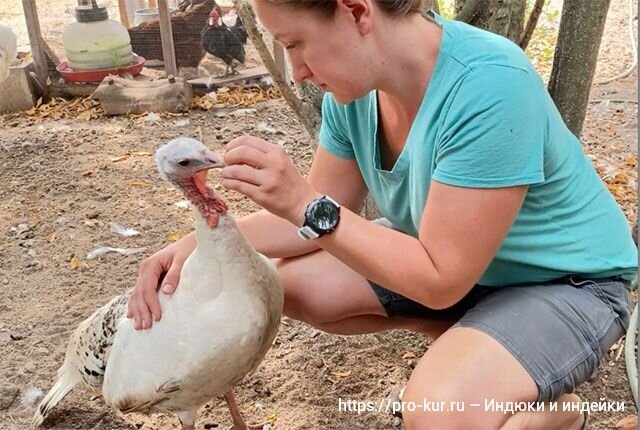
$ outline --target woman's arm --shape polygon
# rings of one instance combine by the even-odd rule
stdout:
[[[255,213],[244,217],[238,221],[238,226],[245,237],[260,253],[272,258],[289,258],[305,254],[320,248],[316,242],[301,240],[297,234],[297,230],[300,225],[296,225],[263,209]],[[355,160],[336,157],[321,147],[318,147],[309,174],[308,182],[313,189],[323,194],[329,194],[343,206],[355,212],[359,210],[366,196],[367,190]],[[225,157],[227,163],[233,163],[242,158],[246,151],[242,150],[238,152],[229,152]]]
[[[527,191],[527,186],[490,189],[476,189],[452,186],[433,181],[423,214],[418,239],[366,221],[354,213],[355,202],[342,209],[340,224],[334,232],[313,241],[314,245],[321,247],[344,262],[363,276],[385,287],[432,308],[445,308],[459,301],[481,277],[495,255],[516,217]],[[338,162],[336,157],[324,153],[318,164],[323,176],[328,174],[333,177],[325,179],[326,187],[316,189],[299,175],[282,149],[277,146],[256,138],[244,137],[227,145],[226,166],[222,173],[224,186],[241,192],[272,213],[297,226],[302,225],[306,204],[325,193],[340,201],[344,173],[354,174],[350,167],[332,173],[326,161]],[[352,177],[345,177],[344,184],[353,183]]]
[[[436,309],[446,308],[458,302],[475,285],[491,262],[514,221],[526,194],[527,186],[491,189],[473,189],[452,186],[432,181],[419,232],[418,239],[365,221],[349,211],[342,211],[339,227],[333,233],[315,240],[319,245],[367,278],[426,306]]]
[[[305,182],[306,188],[316,190],[320,193],[329,195],[343,206],[354,212],[359,210],[366,196],[367,190],[355,160],[336,157],[319,146],[310,169],[308,182],[293,170],[290,175],[298,182]],[[293,223],[263,209],[238,220],[238,227],[242,233],[258,252],[272,258],[288,258],[306,254],[320,248],[316,242],[303,240],[298,237],[297,231],[301,223]],[[229,165],[241,163],[248,169],[247,164],[255,170],[267,161],[278,163],[280,159],[288,161],[285,153],[277,146],[262,141],[273,149],[276,154],[267,154],[249,146],[243,145],[234,150],[229,150],[225,156],[225,162]],[[239,139],[244,142],[260,139],[247,136]],[[234,182],[227,179],[222,182],[226,186]],[[268,186],[262,185],[263,192],[269,193]],[[291,195],[295,196],[294,186]],[[289,200],[286,195],[283,200]],[[265,160],[266,157],[273,160]]]

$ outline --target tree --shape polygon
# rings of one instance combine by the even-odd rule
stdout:
[[[581,0],[565,0],[563,6],[560,26],[553,64],[548,89],[565,122],[569,128],[576,136],[580,136],[586,112],[590,90],[596,66],[599,48],[610,3],[610,0],[592,0],[588,2]]]
[[[455,6],[456,14],[455,20],[459,20],[504,36],[518,44],[523,33],[525,13],[526,0],[456,0]]]

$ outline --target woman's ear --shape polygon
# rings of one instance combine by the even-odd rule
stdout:
[[[371,27],[372,21],[371,21],[373,9],[372,0],[337,0],[337,7],[339,12],[343,12],[348,14],[356,25],[357,25],[361,35],[366,35],[371,31]]]

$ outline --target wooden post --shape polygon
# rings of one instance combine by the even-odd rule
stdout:
[[[274,59],[277,68],[286,82],[289,84],[292,82],[289,75],[287,66],[287,62],[283,47],[275,41],[273,43]]]
[[[119,10],[120,20],[122,24],[125,28],[129,29],[131,26],[129,22],[128,13],[126,2],[126,0],[118,0],[118,4]]]
[[[160,28],[163,56],[167,76],[172,75],[177,76],[177,71],[174,42],[172,31],[171,18],[169,11],[167,0],[158,0],[158,5],[160,20]]]
[[[47,92],[47,81],[49,76],[47,64],[47,58],[43,47],[43,43],[36,4],[36,0],[22,0],[25,17],[32,55],[34,62],[35,71],[37,78],[45,93]]]

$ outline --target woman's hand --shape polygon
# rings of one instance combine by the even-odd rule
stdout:
[[[304,218],[304,212],[309,202],[320,196],[294,166],[285,151],[279,146],[251,136],[242,136],[231,141],[226,147],[224,158],[226,166],[221,172],[223,186],[244,194],[256,203],[275,215],[288,220],[295,225],[302,225]]]
[[[180,272],[188,256],[192,253],[196,246],[195,234],[190,233],[173,244],[159,251],[141,262],[136,285],[131,294],[128,305],[127,318],[133,318],[135,322],[135,330],[151,328],[152,321],[159,321],[161,317],[161,310],[158,295],[158,287],[164,294],[172,294],[178,284]]]

